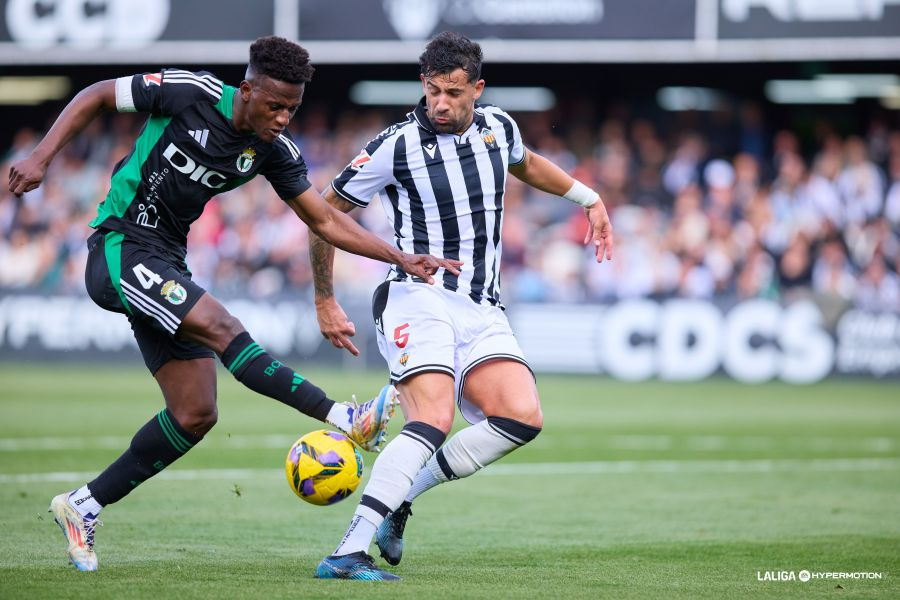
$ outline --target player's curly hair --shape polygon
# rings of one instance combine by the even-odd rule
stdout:
[[[430,77],[436,74],[444,74],[449,73],[459,68],[463,69],[467,75],[469,83],[473,83],[481,79],[482,51],[480,45],[472,41],[462,34],[446,31],[435,36],[428,44],[419,59],[421,72],[425,77]]]
[[[307,83],[311,81],[315,68],[310,64],[308,51],[299,45],[282,37],[273,36],[259,37],[250,47],[249,70],[255,75],[264,75],[277,80],[293,84]]]

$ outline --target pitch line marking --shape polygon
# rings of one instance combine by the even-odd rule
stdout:
[[[789,459],[705,460],[640,460],[498,464],[487,467],[480,476],[530,476],[572,474],[590,475],[648,473],[670,474],[693,473],[753,473],[804,472],[891,471],[900,470],[900,458],[883,458]],[[227,480],[283,478],[283,469],[176,469],[163,471],[154,478],[172,480]],[[85,472],[53,472],[16,474],[0,473],[0,483],[19,483],[82,482],[97,476],[97,471]]]
[[[683,449],[696,452],[718,452],[723,450],[764,451],[780,448],[787,450],[805,450],[821,452],[848,451],[887,453],[900,446],[900,441],[884,436],[871,436],[852,438],[832,437],[785,438],[768,436],[668,435],[608,434],[597,439],[598,446],[615,450],[641,451]],[[9,452],[98,449],[103,450],[122,450],[130,444],[131,436],[51,436],[41,437],[0,438],[0,453]],[[220,449],[260,449],[287,448],[300,436],[298,431],[297,435],[283,434],[237,434],[213,433],[205,438],[202,446]]]

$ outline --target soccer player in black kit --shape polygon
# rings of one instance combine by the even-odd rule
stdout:
[[[366,450],[378,449],[397,397],[393,386],[385,386],[377,397],[363,404],[334,402],[319,388],[266,352],[214,297],[192,281],[185,260],[188,229],[214,195],[237,187],[260,174],[268,179],[277,193],[318,236],[345,250],[395,265],[430,282],[438,268],[456,270],[460,262],[404,253],[371,234],[346,215],[332,208],[310,185],[303,157],[285,129],[298,108],[313,71],[306,49],[281,37],[264,37],[252,43],[246,77],[237,88],[224,84],[211,74],[174,69],[98,82],[81,91],[67,106],[32,154],[10,167],[9,190],[18,195],[39,187],[52,160],[62,147],[104,111],[143,112],[151,114],[129,154],[115,166],[109,192],[90,225],[96,230],[88,240],[89,253],[85,279],[89,295],[102,308],[127,315],[147,367],[161,387],[166,406],[137,431],[128,449],[99,476],[78,489],[55,496],[49,506],[66,539],[69,559],[81,571],[97,570],[94,535],[100,508],[115,502],[189,451],[216,424],[216,355],[240,383],[343,431]]]

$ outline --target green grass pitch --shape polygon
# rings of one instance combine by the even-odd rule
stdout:
[[[219,425],[181,461],[102,513],[106,525],[97,532],[98,573],[78,573],[66,561],[62,536],[46,510],[51,497],[94,476],[123,450],[134,431],[163,406],[154,381],[138,367],[0,364],[0,527],[0,598],[703,598],[900,598],[900,386],[897,382],[831,381],[799,388],[775,383],[748,387],[720,379],[688,384],[618,382],[602,378],[542,376],[538,379],[546,419],[539,439],[476,476],[436,488],[418,500],[407,528],[407,549],[395,583],[317,581],[311,576],[318,561],[334,549],[361,493],[334,507],[315,507],[298,501],[285,482],[283,460],[292,440],[320,424],[244,389],[222,370],[219,379]],[[303,373],[338,399],[374,393],[384,380],[384,374],[310,370]],[[809,581],[759,581],[768,572],[800,573],[880,573],[881,579],[815,578]],[[367,472],[374,455],[365,454]],[[403,418],[391,425],[395,435]]]

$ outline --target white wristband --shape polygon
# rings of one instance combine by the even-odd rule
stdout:
[[[572,187],[562,197],[570,201],[580,205],[586,208],[590,208],[598,202],[600,198],[599,194],[594,191],[579,181],[575,179]]]

